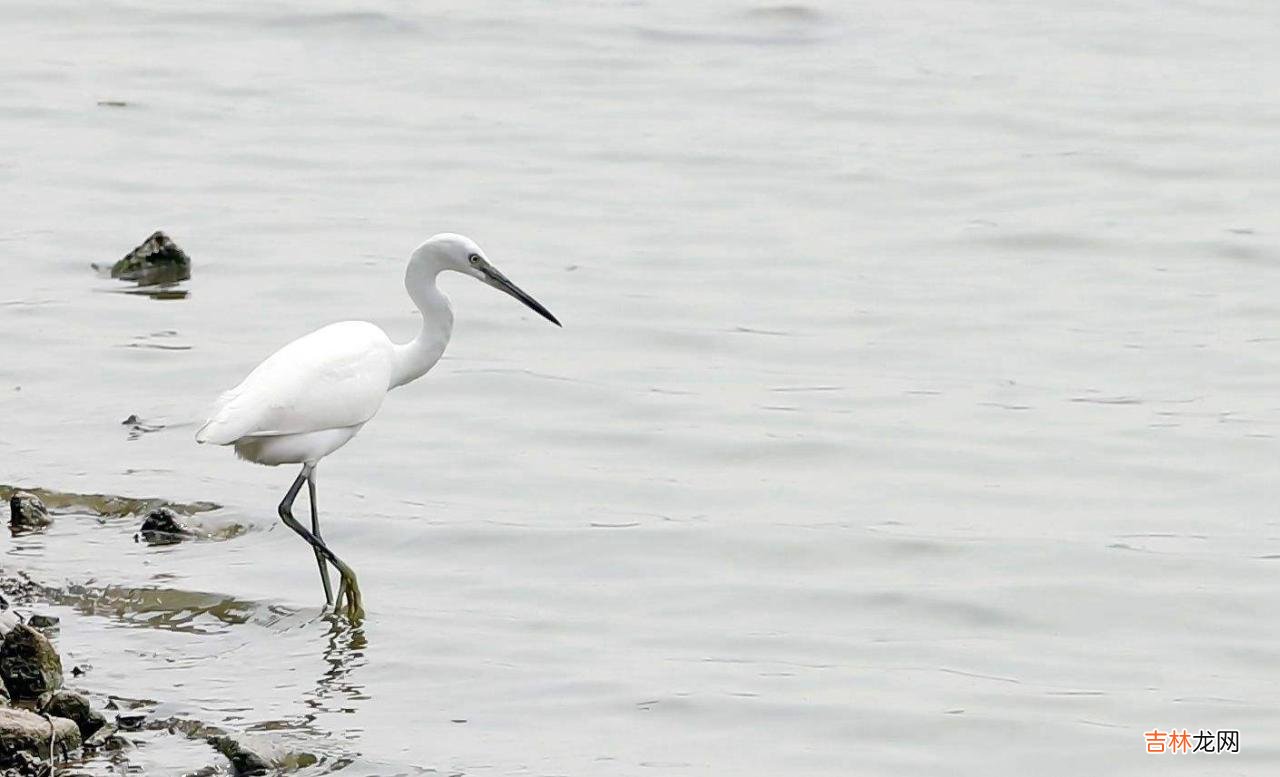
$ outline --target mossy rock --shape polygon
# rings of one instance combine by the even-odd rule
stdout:
[[[113,265],[110,271],[111,278],[138,282],[143,285],[174,283],[190,278],[191,268],[191,259],[162,231],[156,231],[139,246]]]
[[[54,693],[43,706],[43,712],[58,717],[69,719],[76,723],[82,736],[87,739],[107,723],[105,716],[100,712],[93,710],[89,700],[83,695],[67,690],[61,690]]]
[[[52,519],[41,499],[37,496],[25,491],[16,491],[9,498],[10,514],[10,525],[16,529],[33,529],[47,526],[52,523]]]
[[[63,683],[62,664],[58,654],[48,639],[38,631],[25,624],[20,624],[6,636],[0,650],[0,675],[13,700],[38,699],[44,693],[58,690]]]

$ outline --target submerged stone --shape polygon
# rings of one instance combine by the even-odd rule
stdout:
[[[43,614],[31,614],[27,620],[27,624],[35,628],[42,629],[50,629],[55,628],[59,625],[60,621],[59,617]]]
[[[114,724],[106,723],[91,735],[86,737],[83,744],[86,749],[112,751],[131,748],[133,744],[130,740],[118,734],[118,728]]]
[[[151,433],[165,429],[164,425],[145,422],[135,414],[130,414],[121,424],[129,428],[128,436],[129,440],[137,440],[144,434]]]
[[[230,760],[236,775],[260,775],[270,773],[274,768],[274,758],[267,743],[259,739],[242,736],[225,735],[212,737],[207,741],[223,755]]]
[[[16,529],[33,529],[47,526],[52,523],[52,519],[40,498],[33,494],[23,491],[16,491],[10,497],[10,526]]]
[[[135,281],[142,285],[173,283],[190,278],[191,259],[162,231],[156,231],[139,246],[113,265],[110,271],[111,277],[123,280]]]
[[[47,759],[51,757],[50,748],[51,740],[56,754],[64,756],[80,747],[81,739],[79,729],[73,721],[55,716],[46,717],[28,710],[16,708],[0,708],[0,763],[6,766],[17,765],[26,759],[22,755],[35,756]]]
[[[71,691],[61,690],[54,693],[43,707],[43,711],[51,715],[69,719],[76,723],[82,737],[87,738],[107,724],[107,720],[103,714],[92,709],[90,702],[85,696]]]
[[[8,634],[0,648],[0,676],[13,699],[37,699],[44,693],[58,690],[62,684],[62,667],[59,655],[46,637],[35,629],[25,624],[19,624]]]
[[[319,758],[311,753],[291,750],[278,741],[260,735],[246,734],[222,734],[207,737],[207,741],[216,749],[231,761],[236,775],[249,775],[274,774],[304,769],[319,763]]]
[[[26,490],[35,495],[54,510],[64,510],[95,515],[101,518],[125,518],[143,514],[162,506],[167,506],[182,514],[191,515],[220,509],[220,505],[210,502],[177,503],[159,498],[134,497],[106,494],[88,494],[52,491],[47,489],[33,488]],[[0,484],[0,498],[7,500],[16,492],[25,490],[7,484]]]

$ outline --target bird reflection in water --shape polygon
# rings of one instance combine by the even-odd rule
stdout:
[[[331,613],[323,618],[329,625],[322,657],[326,666],[317,681],[314,689],[304,695],[304,704],[312,711],[303,716],[308,725],[313,723],[319,715],[326,713],[356,713],[356,703],[368,699],[363,686],[352,675],[367,663],[368,642],[363,628]]]

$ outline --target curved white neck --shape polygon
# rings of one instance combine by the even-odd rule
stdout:
[[[448,299],[438,288],[436,282],[440,269],[412,262],[406,275],[406,289],[422,315],[422,328],[415,338],[407,343],[394,345],[395,361],[390,389],[412,381],[426,373],[441,357],[450,338],[453,324],[453,313]]]

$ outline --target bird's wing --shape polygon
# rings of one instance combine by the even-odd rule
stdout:
[[[353,426],[368,421],[377,411],[389,387],[393,361],[393,345],[381,329],[367,322],[342,322],[321,328],[282,347],[254,369],[241,384],[219,396],[196,441],[225,445],[247,436],[270,436],[302,433]]]

